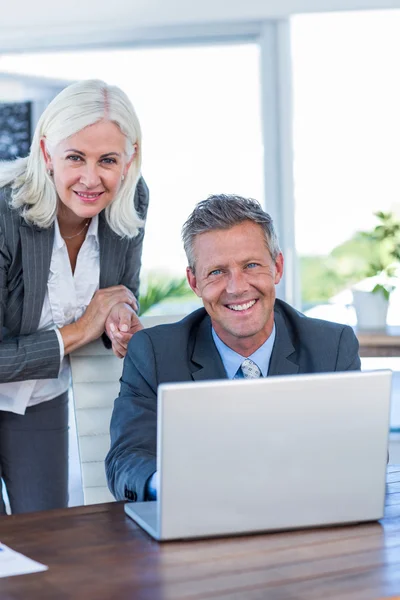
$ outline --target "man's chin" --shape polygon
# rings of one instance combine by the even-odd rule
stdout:
[[[231,328],[223,328],[225,335],[228,335],[238,339],[249,339],[260,335],[261,331],[260,327],[255,328],[255,327],[249,328],[251,327],[233,327]]]

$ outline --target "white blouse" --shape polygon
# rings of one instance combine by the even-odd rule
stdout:
[[[66,391],[70,384],[70,371],[69,356],[65,357],[62,337],[58,329],[75,321],[81,317],[99,287],[100,271],[100,259],[98,233],[98,216],[94,216],[91,221],[86,237],[78,255],[74,275],[72,272],[66,244],[60,233],[58,221],[55,221],[55,233],[47,288],[40,318],[38,330],[55,329],[59,340],[60,348],[60,371],[57,379],[44,379],[0,384],[0,409],[20,414],[24,414],[27,407],[51,400]]]

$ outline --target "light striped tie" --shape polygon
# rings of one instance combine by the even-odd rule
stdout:
[[[247,358],[242,362],[241,367],[244,378],[249,379],[257,378],[261,377],[261,372],[259,368],[255,362],[248,358]]]

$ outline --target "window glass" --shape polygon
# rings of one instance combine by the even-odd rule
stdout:
[[[163,277],[180,277],[185,275],[186,262],[180,237],[181,226],[196,203],[214,193],[233,193],[254,197],[263,202],[262,143],[260,119],[259,51],[256,44],[209,45],[131,50],[111,50],[23,55],[5,55],[0,57],[0,71],[71,80],[99,78],[123,88],[132,100],[141,122],[143,133],[143,174],[150,188],[151,198],[147,224],[143,260],[143,273],[162,273]],[[179,308],[185,310],[192,305]]]
[[[293,84],[294,96],[294,166],[296,219],[296,244],[301,263],[302,297],[303,309],[330,304],[313,310],[312,314],[338,320],[355,322],[354,310],[345,307],[352,301],[351,294],[341,291],[362,278],[365,265],[377,251],[372,245],[355,248],[354,236],[357,231],[368,230],[377,223],[374,213],[378,211],[394,211],[398,216],[400,207],[400,87],[399,83],[400,27],[400,11],[363,12],[296,16],[292,21]],[[399,299],[396,292],[392,295],[388,323],[398,323]]]

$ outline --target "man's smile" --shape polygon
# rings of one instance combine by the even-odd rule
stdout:
[[[254,299],[248,301],[244,303],[236,304],[226,304],[226,307],[231,310],[238,312],[241,312],[246,311],[253,307],[256,303],[258,299]]]

